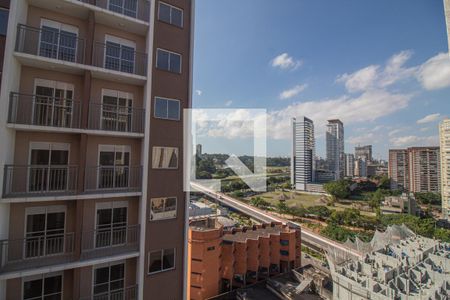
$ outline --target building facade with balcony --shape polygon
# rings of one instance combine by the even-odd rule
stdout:
[[[171,0],[163,1],[131,0],[17,0],[10,3],[0,97],[0,182],[0,299],[145,299],[151,296],[160,299],[180,299],[185,297],[186,249],[186,203],[182,185],[183,109],[191,106],[191,86],[193,34],[193,1]],[[171,289],[159,288],[170,283]]]

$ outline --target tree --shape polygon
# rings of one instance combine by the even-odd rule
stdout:
[[[324,188],[327,193],[334,197],[338,199],[343,199],[347,198],[350,194],[350,185],[348,181],[346,180],[340,180],[336,181],[330,182],[324,184]]]
[[[266,208],[271,204],[269,203],[260,197],[255,197],[250,200],[250,204],[256,207],[261,208]]]
[[[421,193],[419,192],[414,194],[418,202],[425,205],[427,204],[436,205],[441,205],[441,194],[437,193],[429,192],[423,192]]]
[[[282,214],[288,213],[289,209],[286,203],[284,202],[286,201],[280,201],[276,204],[276,208],[279,213]]]
[[[322,229],[320,233],[326,237],[337,241],[344,242],[349,238],[354,238],[356,234],[353,232],[347,229],[337,225],[332,224],[328,224],[324,229]]]
[[[389,190],[390,188],[390,179],[387,175],[383,175],[380,179],[378,187],[382,189]]]

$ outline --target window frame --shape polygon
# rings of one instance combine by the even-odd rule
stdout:
[[[173,219],[177,218],[178,200],[176,196],[167,196],[169,197],[164,197],[150,198],[150,210],[149,221],[151,222],[156,221],[160,221],[164,220]],[[157,218],[153,217],[152,214],[152,206],[153,200],[164,199],[164,211],[159,213],[154,213],[157,214],[163,214],[165,215],[169,213],[167,212],[172,212],[172,210],[170,211],[165,211],[167,199],[171,198],[174,198],[175,200],[175,209],[173,210],[174,214],[173,216],[165,216]]]
[[[127,265],[125,260],[121,260],[117,261],[106,263],[95,265],[92,267],[91,292],[91,296],[93,300],[94,298],[94,294],[95,276],[95,272],[98,268],[99,269],[108,267],[110,272],[112,266],[123,264],[124,266],[124,284],[123,291],[125,291],[127,286],[126,283]],[[110,280],[107,285],[110,286]],[[109,292],[111,292],[110,289]]]
[[[73,25],[52,20],[45,18],[40,18],[40,24],[39,45],[39,56],[45,57],[47,58],[54,59],[71,62],[76,63],[80,63],[76,60],[78,60],[78,56],[79,28]],[[57,44],[52,44],[53,46],[57,46],[56,57],[49,57],[41,54],[42,32],[44,26],[57,30],[58,30],[58,37]],[[59,56],[60,52],[59,51],[61,47],[61,38],[60,38],[62,30],[70,33],[75,34],[74,61],[66,60],[60,58]]]
[[[95,249],[100,249],[104,248],[104,249],[116,247],[121,247],[127,244],[128,237],[129,215],[130,211],[129,210],[129,201],[113,201],[111,202],[102,202],[96,203],[95,208],[95,217],[94,228],[95,232],[94,239],[94,243]],[[98,211],[101,210],[107,210],[107,209],[111,210],[111,220],[110,227],[111,237],[110,244],[106,246],[102,247],[97,247],[97,235],[99,230],[98,219]],[[126,210],[125,238],[124,243],[116,244],[113,243],[114,223],[113,221],[114,211],[115,208],[125,208]]]
[[[177,253],[176,248],[168,248],[164,249],[161,249],[149,251],[148,254],[147,274],[148,275],[152,275],[160,273],[169,271],[177,269],[176,268],[176,257]],[[150,255],[156,252],[161,252],[161,269],[157,271],[150,272]],[[173,268],[163,269],[163,265],[164,251],[166,250],[173,250],[174,256],[173,263]]]
[[[114,71],[121,72],[129,74],[136,74],[136,67],[137,63],[136,62],[137,46],[134,41],[118,37],[113,35],[105,34],[104,41],[104,47],[105,47],[104,51],[103,62],[103,68]],[[108,68],[106,67],[107,53],[107,44],[108,42],[120,45],[119,50],[119,57],[108,56],[114,59],[119,59],[119,69]],[[134,60],[132,62],[132,72],[122,71],[122,61],[131,62],[128,60],[122,59],[122,54],[123,48],[121,47],[128,47],[133,49],[133,56]]]
[[[172,51],[168,50],[164,48],[157,48],[156,51],[156,58],[155,65],[156,69],[168,72],[175,74],[182,74],[182,69],[183,59],[182,54]],[[168,69],[164,69],[160,67],[158,67],[158,54],[160,50],[169,54],[168,61]],[[171,59],[170,58],[170,54],[174,54],[179,56],[180,58],[180,67],[178,72],[171,71],[170,68],[170,63]]]
[[[173,5],[167,3],[163,1],[159,1],[158,4],[158,21],[160,21],[164,23],[169,24],[182,29],[183,27],[184,29],[184,11],[183,9]],[[165,22],[167,21],[161,19],[160,16],[161,7],[159,6],[162,4],[168,6],[170,9],[169,22]],[[176,24],[173,23],[172,16],[172,10],[177,10],[181,12],[181,23],[180,25]]]
[[[113,112],[115,115],[115,129],[107,131],[124,132],[132,132],[133,128],[133,112],[134,98],[134,94],[130,92],[124,92],[124,91],[102,88],[101,93],[101,112],[100,119],[101,117],[100,127],[103,131],[108,129],[104,129],[104,121],[109,119],[103,116],[105,112],[112,114]],[[115,112],[105,110],[105,105],[111,105],[104,103],[104,96],[114,98],[116,99]],[[126,130],[124,131],[118,130],[119,128],[120,120],[119,116],[124,116],[127,115],[127,121],[125,122]],[[127,106],[121,106],[119,102],[121,98],[125,99]],[[120,113],[120,109],[126,109],[128,113]]]
[[[23,300],[24,298],[24,294],[25,290],[24,286],[25,282],[33,281],[38,280],[42,280],[42,289],[41,298],[44,298],[44,280],[45,278],[61,276],[61,299],[64,299],[64,272],[62,271],[57,271],[59,272],[45,273],[30,276],[22,277],[21,284],[21,299]],[[29,298],[32,299],[34,298]]]
[[[9,9],[4,7],[0,7],[0,11],[6,12],[7,17],[6,18],[6,23],[5,34],[1,33],[1,27],[0,30],[0,36],[4,36],[6,37],[7,35],[9,19],[9,15],[10,11]]]
[[[120,145],[102,144],[98,145],[97,168],[97,182],[96,186],[99,187],[101,176],[101,167],[112,167],[114,172],[114,178],[116,175],[116,167],[121,167],[128,168],[128,173],[131,169],[132,161],[132,150],[131,145]],[[114,161],[113,165],[100,165],[101,152],[114,152]],[[121,152],[123,156],[128,152],[128,165],[117,165],[115,157],[117,152]],[[130,175],[128,174],[128,181],[126,187],[120,187],[121,188],[128,188],[130,184]],[[102,189],[110,189],[112,188],[99,188]],[[117,187],[113,187],[112,189],[116,189]]]
[[[177,99],[155,96],[154,99],[154,104],[153,106],[154,112],[153,114],[154,118],[158,119],[174,121],[180,121],[181,119],[181,101]],[[156,116],[156,108],[157,100],[162,100],[167,102],[167,115],[166,117],[162,117]],[[176,102],[178,103],[178,115],[176,119],[170,118],[169,117],[169,101]]]

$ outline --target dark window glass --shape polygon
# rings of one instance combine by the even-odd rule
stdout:
[[[0,35],[5,35],[5,37],[7,33],[7,29],[8,19],[9,11],[5,9],[0,9]]]
[[[183,27],[183,23],[182,25],[183,19],[183,11],[179,9],[173,8],[172,7],[171,14],[171,24],[175,25],[179,27]]]
[[[180,109],[180,105],[179,101],[168,100],[168,119],[175,120],[179,120]]]
[[[175,250],[173,249],[166,249],[164,250],[163,261],[163,268],[164,270],[174,268]]]
[[[170,71],[173,72],[177,73],[181,73],[181,56],[177,54],[173,53],[170,53]]]
[[[280,240],[280,244],[284,246],[288,246],[289,244],[289,240]]]
[[[159,49],[157,51],[157,68],[164,70],[169,70],[169,53],[166,51]]]
[[[155,101],[155,117],[160,118],[167,118],[168,114],[167,109],[168,109],[167,104],[167,100],[159,98],[156,98]]]
[[[42,296],[42,279],[37,279],[39,280],[35,280],[24,282],[24,289],[23,293],[24,295],[24,299],[32,299],[36,297],[39,298]]]
[[[160,2],[159,5],[159,16],[158,14],[159,20],[169,23],[170,23],[170,13],[171,9],[170,6],[169,6],[165,4]]]
[[[280,254],[284,256],[288,256],[289,255],[289,251],[281,250],[280,249]]]
[[[157,272],[162,270],[162,264],[161,257],[162,251],[156,251],[150,253],[149,264],[149,273]]]
[[[60,276],[54,276],[56,277],[51,277],[45,278],[44,283],[44,294],[46,295],[50,295],[58,293],[62,291],[62,277]]]

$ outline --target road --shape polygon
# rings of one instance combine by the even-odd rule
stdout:
[[[355,257],[360,258],[363,256],[360,252],[350,248],[340,243],[324,237],[306,228],[301,226],[301,224],[277,217],[255,207],[246,204],[234,198],[222,193],[214,191],[197,183],[192,182],[191,185],[194,189],[205,194],[219,202],[227,206],[231,207],[244,214],[265,223],[278,222],[292,226],[301,228],[301,235],[303,243],[325,250],[331,249],[338,250]]]

